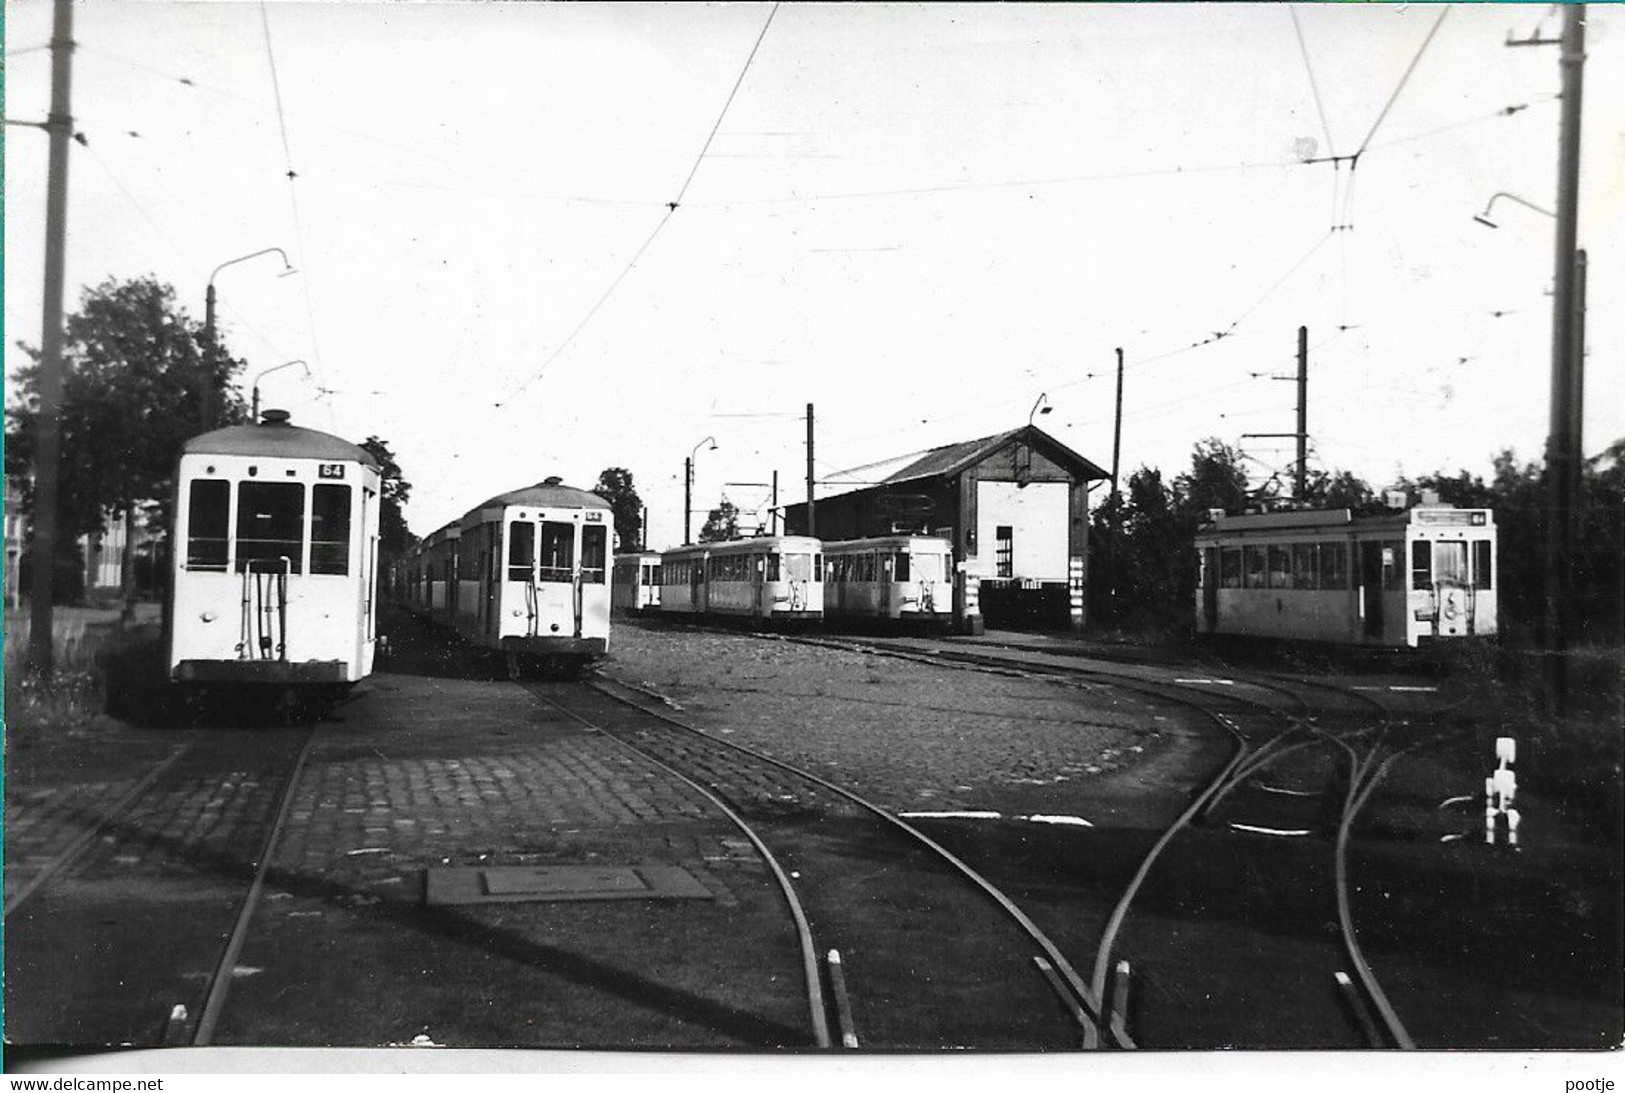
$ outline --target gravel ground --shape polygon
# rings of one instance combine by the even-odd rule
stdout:
[[[680,709],[677,716],[692,725],[827,776],[893,810],[983,810],[1063,812],[1086,796],[1092,783],[1152,754],[1165,740],[1149,713],[1134,701],[1108,691],[935,666],[890,657],[823,648],[745,634],[721,634],[635,620],[618,620],[606,676],[661,694]]]

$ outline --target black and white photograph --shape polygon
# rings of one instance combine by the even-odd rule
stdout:
[[[790,1081],[851,1075],[1173,1083],[1216,1066],[1221,1088],[1363,1088],[1429,1073],[1504,1088],[1605,1093],[1625,1079],[1625,7],[1598,3],[588,3],[8,0],[4,13],[4,1070],[40,1074],[696,1072],[783,1065]]]

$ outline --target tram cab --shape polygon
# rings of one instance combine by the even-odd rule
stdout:
[[[1199,567],[1196,610],[1196,632],[1413,648],[1424,642],[1494,634],[1497,630],[1496,533],[1492,510],[1428,505],[1389,515],[1354,518],[1347,509],[1216,517],[1195,536]]]

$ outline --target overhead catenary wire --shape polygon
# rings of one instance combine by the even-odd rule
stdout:
[[[779,7],[776,2],[771,9],[711,130],[675,198],[667,203],[666,211],[645,240],[582,319],[541,365],[494,405],[498,409],[508,406],[550,367],[564,352],[618,288],[661,233],[679,207],[746,76]]]
[[[306,244],[296,186],[297,173],[294,164],[280,89],[280,83],[265,0],[261,0],[260,11],[267,58],[276,106],[280,138],[284,155],[285,171],[291,211],[302,264],[306,267],[306,271],[299,279],[306,312],[309,336],[311,341],[312,369],[316,374],[319,386],[325,370],[310,289],[311,255]],[[333,408],[330,401],[324,401],[331,427],[336,428]]]
[[[1295,4],[1289,4],[1288,8],[1316,107],[1327,143],[1328,152],[1335,158],[1335,145],[1323,103],[1298,16]]]

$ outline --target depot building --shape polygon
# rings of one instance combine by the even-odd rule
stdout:
[[[905,533],[937,535],[952,542],[956,561],[979,587],[979,610],[989,626],[1083,626],[1087,573],[1089,484],[1109,478],[1109,474],[1036,426],[1028,425],[996,435],[953,444],[874,465],[827,485],[859,487],[816,499],[786,507],[786,533],[815,535],[826,542]]]

